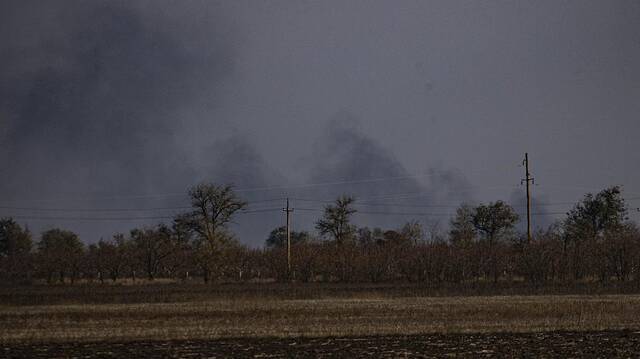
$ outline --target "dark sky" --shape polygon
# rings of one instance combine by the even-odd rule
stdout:
[[[415,218],[431,228],[446,227],[448,216],[460,202],[507,200],[523,212],[522,157],[529,151],[534,179],[534,224],[543,227],[568,210],[584,193],[621,184],[631,208],[640,207],[640,153],[637,140],[640,129],[640,5],[638,1],[323,1],[235,1],[7,2],[0,3],[0,208],[0,216],[13,215],[36,232],[58,225],[77,231],[87,243],[139,225],[156,223],[186,204],[186,188],[201,181],[234,184],[257,212],[241,215],[234,227],[243,243],[260,245],[271,228],[283,223],[282,196],[294,198],[296,229],[311,229],[324,203],[342,193],[355,194],[360,201],[358,224],[393,227]]]

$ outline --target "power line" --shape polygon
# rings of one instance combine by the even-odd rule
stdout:
[[[68,212],[137,212],[148,211],[173,210],[188,209],[193,208],[189,206],[171,207],[140,208],[74,208],[48,208],[26,207],[22,207],[0,206],[0,209],[14,210],[35,211],[45,211]]]
[[[172,210],[177,210],[192,209],[192,206],[161,207],[141,208],[54,208],[32,207],[22,207],[4,206],[0,206],[0,209],[32,211],[48,211],[71,212],[138,212],[149,211]],[[282,200],[284,198],[274,198],[270,199],[251,201],[250,205],[256,203],[262,203]]]
[[[375,178],[347,181],[322,182],[297,185],[245,188],[234,189],[237,192],[247,192],[263,190],[299,188],[330,185],[351,184],[374,182],[439,175],[433,173],[423,174],[389,177]],[[86,201],[112,200],[125,199],[143,199],[158,198],[180,196],[185,196],[185,193],[167,193],[163,194],[137,195],[127,195],[104,197],[85,198],[31,199],[4,200],[0,202],[44,202],[85,200]],[[359,199],[377,199],[381,200],[411,198],[417,198],[421,196],[433,195],[432,191],[420,191],[397,194],[387,194],[375,196],[371,196],[359,197]],[[458,192],[464,192],[478,188],[489,189],[512,188],[518,188],[517,186],[507,185],[501,185],[499,186],[469,186],[457,189]],[[254,203],[285,200],[285,196],[271,199],[250,201]],[[640,199],[640,197],[630,197],[625,200],[633,200]],[[79,211],[93,211],[96,209],[76,209]],[[133,208],[122,209],[128,211],[134,211],[139,210]],[[156,210],[155,207],[150,209],[139,209],[142,210]],[[544,185],[548,187],[559,187],[551,185]],[[573,204],[576,202],[568,202],[565,204]],[[9,209],[18,209],[18,207],[12,207]],[[1,208],[9,208],[9,206],[0,207]],[[296,200],[308,200],[299,198]],[[161,210],[165,208],[157,208],[157,210]],[[111,209],[105,209],[105,211],[111,211]],[[113,211],[117,211],[121,209],[113,209]],[[170,210],[175,208],[166,208]]]
[[[386,194],[371,196],[367,195],[365,196],[361,196],[357,194],[352,194],[359,200],[374,200],[372,199],[379,200],[402,199],[409,198],[418,198],[428,196],[434,196],[435,191],[429,191],[424,190],[420,191],[414,192],[409,192],[390,194]],[[518,188],[518,186],[510,185],[498,185],[496,186],[467,186],[463,188],[456,188],[456,192],[460,193],[464,193],[472,191],[472,190],[481,188],[484,189],[503,189],[507,188],[514,189]],[[314,200],[312,199],[303,199],[302,200]],[[301,200],[301,197],[295,199]],[[464,198],[460,200],[467,199]]]
[[[62,220],[85,221],[129,221],[146,220],[169,219],[173,219],[176,217],[170,216],[151,216],[129,217],[98,217],[72,216],[74,217],[66,216],[40,216],[18,215],[8,217],[18,219],[41,220]],[[239,215],[269,212],[273,212],[281,210],[280,208],[263,208],[265,209],[246,210],[237,212]]]
[[[382,215],[404,215],[427,216],[450,216],[455,213],[441,213],[419,212],[403,212],[381,211],[358,211],[353,214],[355,215],[359,214]],[[542,216],[551,215],[566,214],[566,212],[539,212],[537,213],[531,213],[532,216]],[[296,208],[297,210],[304,211],[320,212],[324,212],[324,209],[306,208]],[[517,214],[522,215],[521,212]]]
[[[418,204],[387,203],[377,203],[361,202],[357,202],[352,205],[355,206],[363,206],[396,207],[419,208],[457,208],[461,205],[440,205]],[[323,203],[331,204],[335,203],[335,200],[321,200],[311,199],[291,198],[292,200],[296,200],[304,202],[308,202]],[[550,203],[537,204],[536,207],[541,207],[563,205],[575,204],[577,202],[556,202]],[[520,205],[516,206],[511,206],[517,208],[523,207],[525,209],[526,205]]]
[[[25,216],[19,215],[17,216],[11,216],[11,218],[19,219],[38,220],[49,220],[64,221],[68,220],[77,221],[133,221],[144,220],[171,219],[174,217],[168,216],[158,216],[136,217],[68,217],[46,216]]]
[[[89,212],[93,213],[110,212],[134,212],[157,211],[180,210],[192,209],[192,206],[161,207],[139,208],[56,208],[0,206],[0,210],[32,211],[39,212]],[[357,202],[352,205],[355,207],[361,206],[378,207],[419,208],[457,208],[461,205],[442,205],[420,204],[384,203]],[[336,200],[328,200],[301,198],[290,198],[293,200],[304,202],[320,203],[333,204]],[[535,207],[547,207],[563,205],[573,205],[580,202],[578,200],[573,202],[557,202],[536,204]],[[256,210],[262,210],[262,208],[251,209],[251,205],[255,203],[263,203],[279,201],[286,198],[271,198],[273,199],[258,200],[250,202],[249,206],[251,211]],[[640,197],[631,197],[624,200],[631,201],[640,200]],[[526,208],[525,204],[511,207],[520,208]],[[251,213],[243,211],[242,213]]]
[[[271,212],[280,211],[281,209],[282,208],[278,208],[274,207],[275,208],[265,208],[261,209],[247,210],[239,212],[237,213],[240,214],[249,214],[256,213]]]
[[[454,205],[441,205],[419,204],[386,203],[357,202],[358,198],[356,198],[356,202],[352,206],[369,206],[392,207],[422,208],[456,208],[460,207],[460,204]],[[552,202],[536,204],[532,207],[544,207],[566,205],[574,205],[580,202],[578,201],[567,201],[565,202]],[[293,200],[308,202],[332,204],[335,203],[335,200],[329,200],[301,198],[290,198]],[[626,201],[639,200],[640,197],[632,197],[624,199]],[[513,208],[526,208],[526,205],[514,205]]]
[[[437,171],[431,170],[427,173],[422,173],[372,178],[364,178],[352,180],[342,180],[322,182],[308,183],[293,185],[266,186],[258,187],[236,188],[233,190],[236,192],[253,192],[277,190],[303,188],[325,186],[330,186],[348,184],[371,183],[425,177],[433,177],[451,174],[451,171]],[[171,192],[167,193],[145,194],[118,195],[88,198],[65,199],[68,200],[109,200],[132,199],[146,199],[185,196],[186,192]],[[17,200],[8,200],[11,202],[38,202],[59,201],[62,199],[21,199]],[[479,168],[469,172],[494,171],[497,169]],[[496,170],[503,170],[511,167],[504,166]]]

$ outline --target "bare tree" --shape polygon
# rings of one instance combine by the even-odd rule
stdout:
[[[475,255],[474,251],[476,247],[475,244],[477,236],[477,232],[473,222],[475,211],[471,206],[464,204],[457,208],[454,218],[453,217],[450,222],[449,240],[451,247],[452,254],[457,260],[456,265],[451,267],[451,275],[453,280],[457,282],[469,279],[478,274],[478,263],[480,259]]]
[[[501,265],[500,261],[501,257],[499,253],[500,245],[500,240],[513,229],[515,224],[519,218],[512,207],[501,201],[486,205],[481,205],[476,208],[473,217],[473,224],[477,231],[482,235],[486,251],[485,255],[488,260],[486,264],[493,277],[494,283],[497,283],[501,271],[500,269]]]
[[[332,276],[337,276],[339,280],[346,281],[355,274],[354,259],[356,253],[354,239],[355,241],[356,227],[351,222],[351,216],[357,211],[351,207],[354,202],[354,198],[349,196],[342,196],[335,200],[335,205],[329,205],[325,206],[323,217],[316,222],[316,228],[319,232],[321,236],[330,235],[333,239],[335,243],[329,250],[333,252],[327,259],[331,259],[332,264],[326,273]]]
[[[564,225],[567,244],[572,246],[573,254],[572,259],[574,280],[580,280],[584,275],[585,265],[592,267],[597,266],[604,270],[604,263],[597,263],[585,264],[585,255],[583,251],[586,244],[592,250],[602,247],[598,242],[604,239],[606,232],[619,231],[626,219],[627,209],[619,187],[614,186],[603,190],[595,195],[589,193],[584,196],[583,200],[576,204],[572,210],[568,213]],[[596,262],[601,261],[605,253],[600,253],[590,258]],[[602,280],[606,279],[606,274],[601,270],[598,274]]]
[[[138,260],[140,264],[146,273],[149,280],[155,279],[161,272],[164,268],[169,257],[175,253],[176,247],[172,241],[171,231],[166,225],[160,225],[155,228],[151,228],[135,229],[131,231],[131,236],[134,249],[135,248]]]
[[[70,231],[54,228],[43,233],[41,239],[37,244],[39,262],[42,266],[41,268],[45,273],[48,282],[51,283],[56,273],[58,276],[58,280],[63,284],[65,277],[69,277],[73,284],[78,275],[80,270],[84,254],[84,245],[76,234]]]
[[[177,218],[176,222],[194,232],[197,238],[195,245],[197,252],[196,258],[203,273],[204,282],[208,282],[215,266],[215,260],[234,239],[228,231],[227,225],[231,222],[235,214],[246,207],[247,203],[236,196],[231,186],[222,186],[202,183],[190,189],[189,194],[193,210]]]
[[[346,196],[341,196],[336,200],[334,205],[329,205],[325,207],[323,217],[316,222],[316,227],[322,236],[329,234],[331,235],[338,245],[342,244],[347,241],[354,239],[356,230],[355,226],[351,224],[351,216],[357,211],[351,207],[355,201],[354,197]]]
[[[0,279],[11,282],[23,282],[29,280],[31,272],[31,262],[32,239],[31,234],[28,229],[24,229],[11,218],[0,219]]]

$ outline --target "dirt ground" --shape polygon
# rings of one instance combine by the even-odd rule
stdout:
[[[61,343],[3,344],[0,356],[12,358],[113,358],[131,357],[168,358],[208,357],[213,358],[232,357],[236,358],[247,357],[259,358],[298,357],[410,357],[557,357],[567,358],[598,357],[604,358],[635,357],[640,354],[640,331],[600,331],[596,332],[573,332],[470,334],[439,334],[404,336],[383,336],[323,338],[247,338],[188,341],[142,341],[106,343]]]

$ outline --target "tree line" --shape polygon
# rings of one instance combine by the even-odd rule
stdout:
[[[178,280],[198,279],[205,282],[288,281],[394,282],[399,281],[433,284],[514,281],[523,281],[533,286],[584,281],[617,282],[640,281],[640,232],[636,224],[627,218],[628,210],[619,187],[610,187],[595,194],[587,194],[560,220],[547,228],[535,231],[530,239],[515,229],[519,217],[512,207],[501,201],[473,206],[462,204],[452,217],[447,231],[432,229],[427,232],[419,222],[411,221],[392,229],[358,227],[353,224],[356,198],[341,196],[325,207],[322,216],[316,222],[317,235],[304,231],[291,231],[291,272],[287,266],[286,227],[277,227],[267,235],[264,248],[250,248],[240,243],[228,227],[232,219],[247,207],[247,202],[238,197],[231,187],[212,184],[201,184],[189,189],[190,210],[175,217],[171,223],[132,229],[129,234],[116,234],[110,239],[86,246],[74,232],[57,228],[46,230],[35,243],[32,233],[11,218],[0,219],[0,280],[4,283],[73,283],[79,281],[115,282],[122,279],[145,279],[170,278]]]

